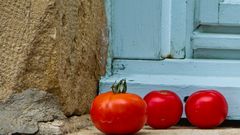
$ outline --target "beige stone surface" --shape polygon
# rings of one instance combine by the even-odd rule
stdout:
[[[194,127],[184,126],[176,126],[169,129],[155,130],[151,128],[148,126],[146,126],[135,135],[240,135],[240,126],[238,129],[237,124],[238,123],[231,124],[224,123],[226,124],[222,125],[224,127],[221,127],[213,129],[198,129]],[[64,127],[66,128],[62,128],[65,134],[72,135],[105,135],[102,133],[94,127],[90,119],[90,116],[88,115],[82,115],[84,116],[76,117],[72,117],[63,123],[65,123]],[[232,128],[231,126],[233,124]],[[70,132],[65,132],[68,131]]]
[[[62,109],[66,115],[81,114],[88,112],[90,103],[96,94],[99,76],[103,74],[107,47],[104,6],[104,0],[4,0],[0,5],[0,100],[4,100],[13,93],[20,92],[29,88],[37,88],[52,93],[57,96],[59,101],[62,105]]]
[[[84,115],[82,116],[74,116],[64,120],[56,120],[52,122],[42,123],[40,123],[40,130],[39,134],[44,134],[51,133],[58,134],[79,135],[104,135],[104,134],[97,130],[93,125],[90,119],[90,115]],[[146,126],[135,135],[240,135],[240,126],[239,129],[236,122],[232,128],[230,124],[228,124],[222,127],[217,128],[213,129],[198,129],[194,127],[184,126],[176,126],[169,129],[157,130],[152,129],[148,126]]]
[[[154,130],[147,126],[145,128],[139,131],[136,135],[240,135],[240,128],[226,128],[208,129],[198,129],[191,127],[174,127],[170,129],[158,130]],[[92,126],[91,126],[83,129],[78,132],[72,133],[68,135],[104,135],[104,134],[100,132],[95,128]]]

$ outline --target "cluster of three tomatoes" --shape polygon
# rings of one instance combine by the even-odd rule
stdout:
[[[177,124],[182,116],[183,110],[183,104],[181,100],[177,94],[172,91],[168,90],[156,90],[152,91],[146,95],[143,99],[139,96],[135,94],[130,93],[126,93],[126,83],[123,79],[120,82],[112,87],[113,91],[101,94],[95,98],[92,104],[90,112],[91,118],[96,128],[104,133],[109,134],[133,134],[139,131],[147,123],[151,127],[155,129],[165,129]],[[215,90],[200,90],[190,95],[186,101],[185,108],[185,112],[188,119],[191,124],[200,128],[213,128],[221,124],[225,119],[227,115],[228,111],[228,105],[226,100],[224,96],[219,92]]]

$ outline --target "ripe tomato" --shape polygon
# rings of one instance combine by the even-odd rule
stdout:
[[[200,128],[213,128],[221,124],[225,119],[227,115],[228,111],[228,105],[226,100],[222,94],[215,90],[202,90],[194,93],[188,98],[186,103],[185,108],[186,115],[190,123]]]
[[[135,94],[127,93],[125,93],[126,83],[122,79],[118,84],[112,87],[113,88],[113,92],[109,92],[102,94],[101,94],[95,98],[93,102],[91,107],[90,114],[93,124],[94,123],[95,127],[101,131],[106,134],[133,134],[137,132],[145,125],[147,117],[146,110],[147,106],[144,100],[139,96]]]
[[[147,124],[153,128],[160,129],[168,128],[176,124],[180,119],[183,111],[183,107],[182,103],[180,99],[175,93],[168,90],[161,90],[159,91],[153,91],[147,94],[144,98],[147,104],[147,111],[148,115]]]

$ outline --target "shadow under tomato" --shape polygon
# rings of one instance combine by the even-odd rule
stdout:
[[[218,125],[219,128],[223,127],[227,127],[240,128],[240,123],[239,125],[240,121],[240,120],[225,120],[219,127]],[[189,121],[185,118],[184,118],[182,119],[181,119],[177,125],[178,126],[184,126],[185,128],[185,126],[189,127],[193,127]]]

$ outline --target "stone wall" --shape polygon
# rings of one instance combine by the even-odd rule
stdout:
[[[0,100],[3,102],[14,93],[18,93],[30,88],[37,88],[51,93],[57,97],[65,114],[69,116],[74,114],[79,115],[88,112],[92,100],[96,94],[98,82],[100,75],[104,74],[104,70],[107,48],[106,21],[104,9],[104,0],[4,0],[0,5]]]

